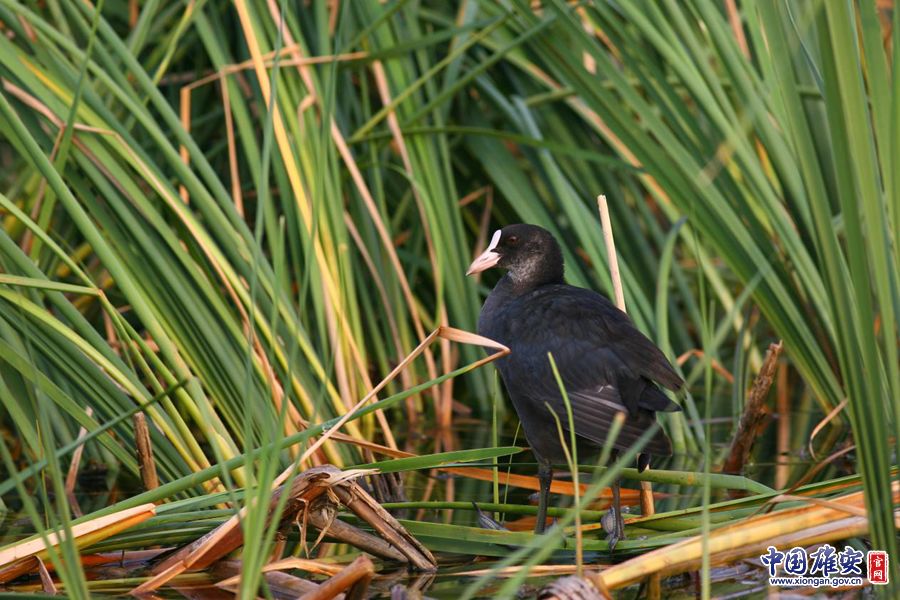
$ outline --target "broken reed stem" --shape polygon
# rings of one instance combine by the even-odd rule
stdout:
[[[320,506],[314,506],[306,515],[309,524],[320,531],[328,531],[328,537],[353,546],[358,549],[367,552],[383,559],[391,560],[400,563],[409,563],[408,558],[388,542],[383,539],[349,524],[337,518],[334,514],[326,515]]]
[[[614,291],[615,301],[617,307],[624,312],[627,312],[625,303],[624,294],[618,263],[614,239],[608,205],[605,195],[600,194],[597,198],[601,221],[608,258],[611,278]]]
[[[655,506],[651,482],[647,481],[640,481],[640,496],[641,516],[651,516],[655,515]]]
[[[652,573],[647,579],[647,587],[646,598],[649,600],[659,600],[662,598],[661,587],[661,575],[658,573]]]
[[[760,429],[769,413],[766,406],[766,400],[771,386],[774,380],[779,357],[784,345],[780,342],[770,344],[762,366],[754,381],[746,402],[743,413],[733,437],[730,450],[722,469],[723,473],[741,473],[748,460],[753,444],[760,433]]]
[[[602,227],[607,253],[616,306],[623,312],[627,312],[625,303],[623,286],[622,285],[610,216],[606,195],[601,194],[597,198]],[[655,508],[651,483],[647,481],[640,481],[640,488],[641,494],[640,498],[641,512],[643,516],[651,516],[655,514]]]
[[[44,561],[39,557],[35,557],[38,563],[38,569],[43,591],[49,595],[58,595],[58,590],[48,570]]]
[[[155,465],[148,427],[145,415],[140,412],[134,414],[133,419],[133,424],[135,437],[138,462],[143,484],[146,490],[156,489],[159,485],[159,481]]]
[[[65,492],[70,495],[74,493],[74,488],[77,480],[77,476],[80,466],[84,448],[83,443],[75,449],[65,482]],[[87,428],[82,426],[79,430],[78,439],[83,440],[88,434]],[[89,418],[93,413],[92,407],[88,407],[84,412]]]
[[[317,589],[300,596],[301,600],[326,600],[337,597],[339,593],[346,591],[348,597],[363,598],[375,571],[373,562],[367,555],[359,555],[352,563],[323,583],[319,585]]]

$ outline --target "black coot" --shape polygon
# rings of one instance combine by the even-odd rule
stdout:
[[[564,264],[560,246],[547,230],[533,225],[516,224],[495,232],[487,249],[470,265],[467,276],[496,266],[507,271],[485,301],[478,323],[478,333],[510,347],[511,353],[496,363],[529,443],[538,460],[541,486],[536,533],[544,531],[553,463],[566,463],[555,420],[548,411],[547,404],[556,413],[564,428],[569,429],[565,405],[550,366],[548,352],[553,355],[571,404],[579,457],[597,456],[617,413],[625,413],[624,425],[613,446],[620,451],[629,448],[655,421],[655,411],[676,411],[681,410],[655,384],[677,391],[684,384],[661,350],[635,327],[627,315],[605,297],[593,291],[568,285],[564,280]],[[671,455],[671,442],[660,429],[644,448],[638,465],[644,469],[649,463],[649,454]],[[623,535],[617,483],[614,487],[613,512],[615,523],[609,528],[611,548]]]

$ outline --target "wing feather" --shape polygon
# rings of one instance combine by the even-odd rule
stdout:
[[[617,414],[625,412],[626,420],[614,447],[628,449],[655,421],[654,410],[679,410],[655,384],[674,390],[683,386],[683,381],[657,346],[640,332],[626,315],[599,293],[566,285],[544,285],[529,293],[505,301],[501,317],[496,313],[479,324],[482,333],[510,347],[511,353],[496,363],[523,423],[553,423],[546,411],[547,403],[558,416],[562,424],[568,426],[567,413],[547,354],[552,354],[572,405],[577,435],[593,444],[602,446]],[[642,451],[662,455],[671,454],[671,444],[661,429]]]

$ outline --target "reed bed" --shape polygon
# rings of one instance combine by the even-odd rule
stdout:
[[[900,233],[900,15],[891,2],[753,2],[377,1],[87,2],[0,0],[0,589],[60,591],[73,598],[136,589],[147,577],[94,574],[116,556],[144,566],[164,548],[183,546],[233,521],[248,543],[216,572],[174,574],[169,586],[216,584],[241,596],[389,592],[392,585],[447,591],[449,574],[468,597],[513,597],[524,585],[571,573],[577,553],[599,594],[636,584],[637,574],[699,571],[702,595],[714,595],[722,565],[759,557],[761,540],[807,545],[838,541],[891,554],[891,582],[899,582],[896,524],[900,390],[898,252]],[[570,466],[580,477],[554,482],[554,494],[577,497],[577,510],[552,509],[557,523],[545,537],[527,534],[534,469],[490,363],[508,350],[474,334],[483,296],[494,281],[465,279],[466,265],[497,227],[514,221],[540,224],[563,241],[569,282],[614,295],[686,376],[683,411],[660,420],[676,447],[674,461],[641,475],[630,469],[637,449],[614,464]],[[391,559],[366,562],[358,549],[280,522],[288,499],[277,489],[326,464],[364,477],[366,488],[438,562],[437,575],[394,580]],[[652,481],[655,513],[633,511],[612,561],[598,528],[609,481]],[[480,529],[474,504],[509,523],[506,531]],[[367,534],[380,531],[343,504],[338,519]],[[597,213],[598,193],[608,198],[608,224]],[[605,245],[603,229],[615,231],[615,254]],[[660,593],[658,579],[642,586],[649,596]],[[640,505],[637,482],[623,497]]]

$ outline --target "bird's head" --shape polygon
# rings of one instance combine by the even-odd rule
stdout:
[[[496,267],[508,270],[510,276],[515,283],[537,285],[562,281],[564,268],[562,253],[558,244],[550,232],[538,226],[526,224],[517,224],[504,227],[494,233],[486,250],[473,261],[465,274],[472,275]]]

